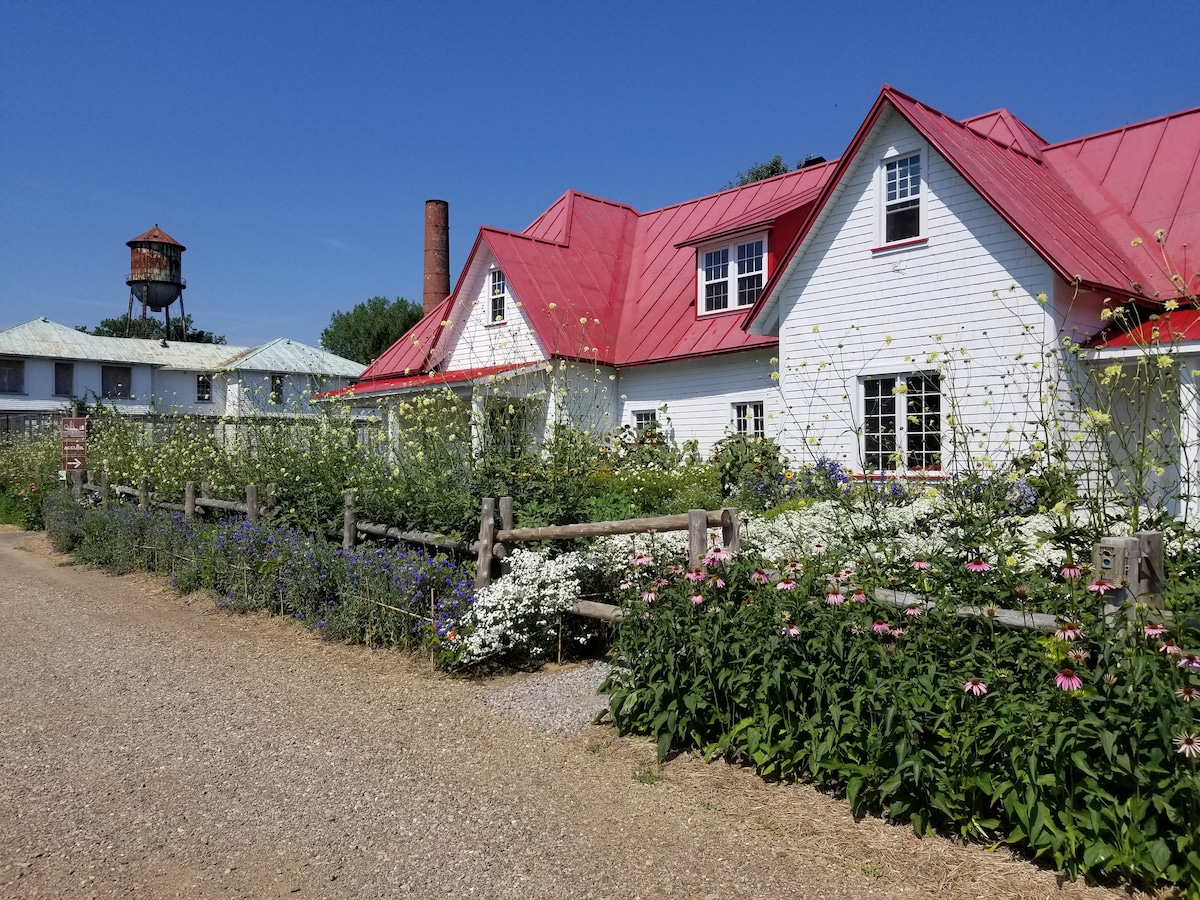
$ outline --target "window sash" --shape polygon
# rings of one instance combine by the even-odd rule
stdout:
[[[753,305],[758,299],[765,281],[765,239],[760,238],[703,252],[702,279],[703,313],[721,312],[731,308],[731,301],[739,308]]]
[[[885,242],[890,243],[920,236],[920,211],[921,173],[920,154],[912,154],[905,157],[887,162],[885,166]]]
[[[279,405],[284,402],[285,388],[285,376],[282,374],[272,374],[270,377],[270,386],[269,403],[273,405]]]
[[[935,471],[941,469],[941,407],[940,376],[936,373],[917,373],[904,376],[901,390],[899,377],[891,376],[864,379],[863,446],[864,467],[867,472],[894,471],[901,467],[909,471]]]
[[[196,401],[203,403],[212,402],[212,383],[211,376],[204,374],[198,374],[196,381]]]
[[[734,404],[734,416],[735,432],[739,435],[760,439],[765,438],[765,415],[764,404],[761,400]]]
[[[24,393],[24,361],[15,359],[1,359],[0,364],[0,393],[9,393],[20,394]]]
[[[506,302],[507,287],[506,278],[503,272],[495,269],[491,274],[490,297],[490,304],[489,309],[490,315],[489,322],[494,323],[504,322],[506,318]]]

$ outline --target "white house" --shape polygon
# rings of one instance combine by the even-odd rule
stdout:
[[[1200,241],[1200,109],[1051,145],[1005,109],[958,122],[886,85],[841,159],[648,213],[569,191],[521,233],[483,227],[452,293],[338,396],[381,405],[441,385],[507,412],[522,397],[537,426],[563,420],[602,433],[668,416],[676,440],[695,440],[702,452],[728,432],[778,437],[793,460],[829,455],[860,472],[936,475],[989,464],[1064,441],[1082,453],[1090,440],[1086,380],[1075,366],[1083,355],[1102,365],[1145,319],[1169,312],[1184,344],[1170,349],[1178,396],[1154,409],[1148,433],[1172,433],[1175,475],[1195,469],[1197,334],[1197,252]]]
[[[311,394],[344,387],[356,380],[363,366],[314,347],[281,338],[253,347],[95,336],[40,318],[0,331],[0,430],[20,430],[27,422],[43,420],[59,413],[72,401],[102,402],[134,415],[175,412],[208,417],[255,415],[286,416],[312,413]]]

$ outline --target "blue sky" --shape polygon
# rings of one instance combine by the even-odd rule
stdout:
[[[1049,140],[1061,140],[1200,105],[1200,4],[1193,0],[955,2],[731,3],[699,2],[313,2],[309,0],[162,2],[6,0],[0,4],[0,329],[42,315],[67,325],[93,324],[127,309],[128,240],[156,224],[184,244],[185,307],[197,325],[247,345],[282,336],[316,344],[332,313],[377,294],[421,300],[423,201],[435,197],[450,201],[452,277],[456,279],[480,224],[520,230],[569,188],[648,210],[712,192],[753,164],[780,154],[791,163],[807,155],[839,156],[886,82],[958,119],[1005,106]]]

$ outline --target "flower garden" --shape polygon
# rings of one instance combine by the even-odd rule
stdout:
[[[303,423],[252,420],[214,425],[168,416],[146,425],[98,408],[91,412],[88,458],[103,461],[111,483],[132,485],[144,475],[162,500],[180,500],[187,481],[205,482],[212,496],[237,500],[248,483],[272,487],[275,514],[261,521],[187,519],[122,505],[88,506],[57,489],[57,436],[0,442],[0,518],[47,529],[55,546],[112,571],[149,570],[166,574],[181,592],[209,589],[223,608],[286,615],[326,639],[431,652],[443,668],[470,672],[497,666],[532,666],[561,654],[606,648],[614,664],[606,686],[616,727],[652,737],[662,758],[684,751],[745,762],[769,779],[808,779],[844,796],[854,811],[991,844],[1007,843],[1068,873],[1150,886],[1172,884],[1200,896],[1200,529],[1109,491],[1091,491],[1068,454],[1045,453],[972,468],[951,479],[862,479],[828,458],[790,464],[773,442],[730,436],[705,460],[661,434],[619,434],[605,443],[561,425],[536,449],[516,439],[475,442],[469,405],[450,395],[425,397],[404,408],[400,452],[383,452],[380,434],[338,414]],[[518,527],[658,515],[737,504],[745,516],[739,552],[714,546],[699,567],[688,564],[683,535],[630,536],[529,546],[511,553],[508,574],[476,593],[471,562],[375,543],[347,553],[333,544],[347,487],[354,488],[364,519],[471,539],[482,496],[513,496]],[[1112,611],[1108,586],[1088,565],[1097,539],[1150,527],[1165,533],[1164,603]],[[624,617],[613,631],[565,613],[582,596],[620,604]],[[1000,624],[1002,609],[1053,616],[1052,631],[1011,629]],[[906,592],[921,600],[898,608],[879,599],[884,591]]]

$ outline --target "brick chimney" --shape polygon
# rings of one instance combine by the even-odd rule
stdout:
[[[443,200],[427,200],[425,206],[425,227],[423,305],[424,313],[428,314],[450,294],[449,243],[449,223],[448,202]]]

